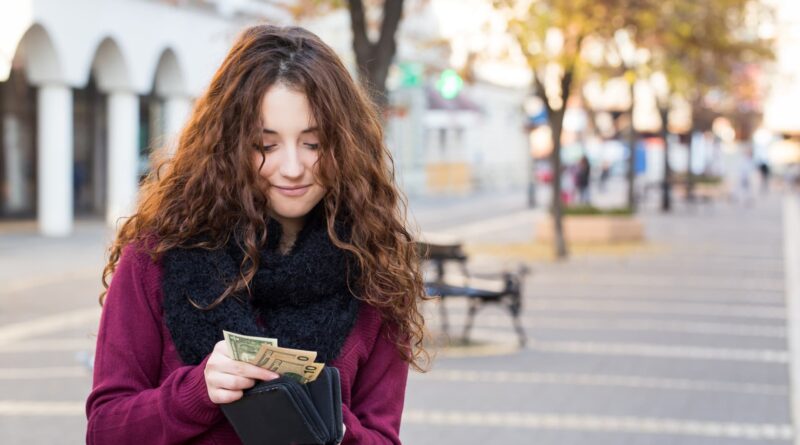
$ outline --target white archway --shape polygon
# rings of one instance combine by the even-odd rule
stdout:
[[[98,86],[101,91],[108,93],[114,91],[135,91],[132,81],[132,77],[127,60],[120,47],[114,39],[110,37],[105,37],[97,47],[91,66],[91,69],[97,81]]]
[[[166,48],[160,53],[154,77],[154,87],[155,93],[161,97],[180,96],[189,96],[186,83],[184,72],[174,50],[170,48]]]
[[[129,64],[120,47],[112,37],[105,37],[98,46],[91,67],[96,79],[99,90],[107,94],[108,162],[108,187],[106,211],[106,220],[109,225],[115,225],[120,217],[129,216],[133,211],[138,191],[139,137],[139,98],[133,84]]]
[[[16,57],[23,57],[27,78],[31,84],[38,86],[45,83],[56,83],[63,84],[65,75],[61,58],[50,34],[41,24],[34,24],[23,35],[18,45]]]
[[[33,24],[20,39],[16,55],[22,58],[27,78],[30,83],[38,88],[36,105],[37,163],[37,218],[41,234],[51,236],[63,236],[71,233],[73,224],[73,120],[72,90],[66,81],[62,59],[50,34],[41,24]]]
[[[154,79],[154,93],[164,101],[164,126],[163,143],[172,154],[177,144],[177,138],[191,110],[192,102],[183,70],[176,54],[171,48],[167,48],[160,55]]]

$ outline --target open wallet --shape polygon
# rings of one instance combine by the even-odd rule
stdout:
[[[274,380],[259,382],[253,387],[245,391],[242,398],[233,403],[221,405],[222,410],[244,445],[277,445],[312,444],[333,445],[341,442],[344,434],[342,416],[340,378],[338,369],[326,366],[314,382],[302,384],[291,378],[282,376]]]

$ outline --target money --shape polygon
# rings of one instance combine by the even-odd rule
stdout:
[[[264,368],[286,377],[292,378],[303,384],[316,380],[325,365],[320,363],[294,362],[272,357],[267,363]]]
[[[315,363],[318,352],[278,347],[278,339],[249,336],[223,331],[224,338],[230,349],[233,359],[250,363],[277,373],[282,376],[292,378],[301,383],[306,383],[316,380],[325,365],[321,363]]]
[[[265,343],[261,345],[261,347],[256,356],[255,363],[258,366],[264,367],[270,360],[275,360],[277,359],[289,362],[300,363],[313,363],[316,358],[317,354],[315,351],[308,351],[295,349],[276,347],[278,346]]]
[[[234,360],[256,364],[256,359],[263,345],[268,345],[274,347],[278,345],[277,339],[242,335],[226,331],[223,331],[224,338],[230,350]]]
[[[277,373],[277,374],[294,379],[301,383],[307,383],[316,380],[325,365],[313,362],[318,354],[314,351],[309,351],[278,347],[265,344],[261,347],[256,359],[256,364],[261,367]]]

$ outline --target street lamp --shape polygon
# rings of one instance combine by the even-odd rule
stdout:
[[[669,159],[669,112],[670,106],[669,99],[669,85],[665,74],[659,71],[650,76],[650,84],[655,94],[659,115],[661,119],[661,135],[663,142],[663,169],[662,192],[661,207],[662,211],[667,212],[671,209],[671,169]]]

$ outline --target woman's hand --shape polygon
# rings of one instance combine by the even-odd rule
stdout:
[[[204,375],[208,393],[211,401],[216,404],[227,404],[240,399],[243,394],[243,390],[254,386],[257,380],[271,380],[277,378],[278,374],[248,363],[234,360],[230,357],[230,352],[224,339],[216,344],[205,366]]]

